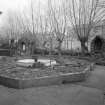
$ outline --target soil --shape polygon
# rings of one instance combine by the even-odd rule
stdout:
[[[0,63],[0,74],[1,76],[5,76],[11,78],[23,79],[24,78],[35,78],[47,76],[52,76],[68,73],[80,72],[82,71],[86,68],[89,63],[88,64],[85,60],[85,63],[82,59],[82,61],[77,59],[63,59],[60,61],[64,63],[62,64],[61,64],[51,67],[45,67],[31,68],[21,67],[17,66],[15,62],[17,62],[14,59],[10,58],[3,60],[1,58]]]

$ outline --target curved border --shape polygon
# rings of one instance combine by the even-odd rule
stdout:
[[[1,75],[0,76],[0,84],[5,85],[5,86],[14,88],[21,89],[35,87],[41,86],[56,85],[61,84],[65,82],[76,82],[83,81],[85,78],[86,80],[86,78],[91,70],[93,70],[94,65],[93,63],[89,65],[88,64],[88,68],[87,66],[84,71],[81,72],[71,73],[62,74],[62,73],[58,75],[52,76],[47,76],[38,78],[26,79],[11,78]]]

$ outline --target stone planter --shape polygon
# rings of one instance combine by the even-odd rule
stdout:
[[[81,72],[70,73],[62,74],[64,73],[59,73],[59,76],[58,74],[53,76],[48,76],[36,78],[26,78],[28,79],[22,78],[23,79],[16,78],[12,78],[2,75],[0,75],[0,84],[5,85],[5,86],[14,88],[21,89],[33,87],[44,86],[53,85],[57,85],[61,84],[65,82],[72,82],[70,83],[74,82],[78,82],[84,80],[88,75],[91,69],[92,71],[93,67],[93,64],[92,64],[87,67]]]

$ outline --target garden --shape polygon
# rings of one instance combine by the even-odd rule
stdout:
[[[85,79],[93,68],[93,64],[100,64],[105,65],[104,60],[105,62],[105,46],[104,42],[105,42],[103,35],[104,35],[103,30],[104,27],[103,22],[104,24],[103,18],[100,18],[105,16],[103,7],[98,7],[100,3],[98,0],[93,2],[93,1],[85,2],[81,0],[78,4],[78,0],[66,1],[62,1],[59,5],[55,0],[53,1],[48,0],[47,5],[45,11],[44,10],[45,16],[42,12],[36,13],[34,10],[34,3],[30,2],[27,8],[31,13],[24,14],[27,12],[19,13],[12,12],[7,17],[6,25],[3,26],[2,31],[4,32],[2,36],[6,36],[5,38],[1,36],[0,45],[0,83],[9,87],[20,88],[24,88],[36,86],[43,86],[51,84],[61,84],[68,81],[73,82],[81,81]],[[102,31],[101,35],[97,35],[97,30]],[[40,5],[37,11],[41,11]],[[31,10],[29,9],[31,6]],[[99,18],[95,17],[99,16]],[[89,49],[90,46],[90,51]]]
[[[92,68],[92,67],[91,63],[77,59],[73,59],[73,57],[71,60],[66,58],[56,58],[50,59],[47,57],[41,57],[36,59],[39,59],[37,62],[35,57],[35,59],[31,58],[30,59],[19,57],[20,58],[12,57],[1,57],[0,60],[0,83],[9,87],[18,88],[26,88],[36,86],[43,86],[55,84],[61,84],[67,81],[72,82],[81,81],[83,80],[88,76],[89,72]],[[27,60],[28,62],[24,61]]]

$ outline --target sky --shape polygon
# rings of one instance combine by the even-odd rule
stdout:
[[[31,3],[31,0],[4,0],[0,0],[0,10],[5,11],[7,11],[9,9],[23,9],[24,7],[25,6],[29,4],[30,1]],[[36,5],[40,2],[41,4],[45,4],[47,0],[32,0]]]
[[[13,9],[17,8],[18,5],[23,5],[25,2],[25,0],[0,0],[0,9],[3,11],[8,11],[6,10],[13,8],[11,9],[15,8]]]
[[[28,0],[0,0],[0,11],[2,11],[3,12],[0,17],[0,23],[1,25],[0,26],[4,23],[5,19],[5,18],[7,15],[9,11],[17,11],[17,10],[21,11],[24,7],[26,5],[26,1]]]
[[[28,8],[29,4],[31,1],[32,0],[0,0],[0,11],[2,11],[3,12],[1,16],[0,17],[0,24],[3,24],[4,21],[6,16],[7,16],[9,11],[22,11],[26,9],[24,8]],[[37,8],[39,4],[40,1],[41,8],[42,6],[43,10],[47,2],[47,0],[33,0],[34,4],[34,7]]]

